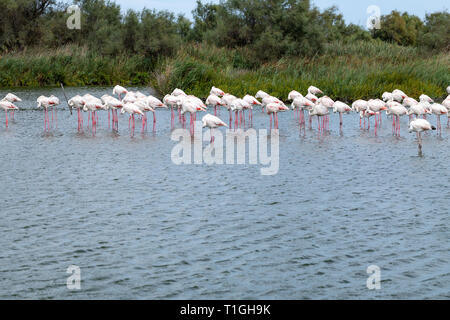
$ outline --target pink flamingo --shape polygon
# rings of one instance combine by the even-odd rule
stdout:
[[[228,127],[221,119],[217,117],[210,114],[206,114],[202,119],[202,126],[203,128],[206,127],[210,128],[210,132],[211,138],[210,143],[214,142],[213,129],[221,126]]]
[[[6,121],[5,122],[6,127],[8,127],[8,113],[6,112],[11,111],[18,110],[17,106],[16,106],[12,103],[5,99],[4,99],[0,101],[0,108],[4,110],[5,112]]]
[[[290,110],[283,104],[281,104],[273,102],[272,103],[268,103],[266,106],[266,111],[267,113],[270,117],[270,129],[272,129],[272,114],[274,118],[274,129],[278,129],[279,128],[278,117],[278,112],[282,112],[288,110]]]

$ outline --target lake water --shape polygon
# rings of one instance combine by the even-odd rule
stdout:
[[[60,89],[14,91],[24,100],[8,129],[0,121],[0,173],[2,190],[0,196],[0,298],[53,299],[129,299],[450,299],[450,247],[449,214],[450,196],[448,162],[450,156],[449,131],[444,118],[442,136],[438,137],[435,132],[423,135],[423,157],[418,157],[415,135],[407,132],[407,118],[401,120],[401,137],[391,136],[391,121],[384,116],[382,127],[376,137],[373,131],[360,131],[357,114],[344,115],[344,132],[339,135],[337,115],[332,115],[330,134],[320,135],[315,131],[300,132],[292,112],[280,114],[279,173],[269,176],[260,175],[261,165],[174,165],[171,159],[171,151],[177,142],[171,140],[170,111],[158,109],[156,131],[152,133],[150,116],[149,131],[141,136],[138,119],[134,138],[129,136],[127,116],[120,115],[119,135],[108,130],[106,113],[100,114],[100,125],[94,137],[89,130],[78,135],[76,113],[71,116],[66,108],[58,112],[58,129],[48,133],[43,133],[43,112],[35,108],[37,96],[55,94],[62,100],[61,108],[67,107]],[[71,264],[81,268],[81,290],[70,290],[66,288],[67,269]],[[381,268],[381,290],[370,290],[366,287],[367,269],[371,264]],[[97,96],[111,92],[111,88],[65,88],[68,96],[90,92]],[[269,117],[255,110],[253,125],[256,129],[269,128]],[[227,121],[227,112],[221,111],[221,118]]]

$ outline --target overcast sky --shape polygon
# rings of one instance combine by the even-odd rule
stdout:
[[[368,15],[366,12],[368,7],[372,5],[376,5],[381,9],[381,14],[385,14],[389,13],[393,10],[406,11],[424,18],[425,14],[437,11],[448,10],[450,2],[446,0],[357,0],[312,0],[312,3],[322,9],[335,5],[337,6],[347,22],[349,22],[365,26]],[[168,10],[177,13],[183,13],[186,17],[191,18],[191,11],[195,8],[196,0],[116,0],[123,10],[131,9],[135,9],[139,10],[145,7],[161,10]],[[221,0],[203,0],[203,2],[212,2],[219,3]]]

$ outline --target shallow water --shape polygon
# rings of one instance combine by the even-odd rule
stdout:
[[[450,298],[450,236],[448,220],[450,193],[447,161],[450,156],[449,133],[443,118],[442,138],[433,133],[424,135],[424,157],[418,157],[415,135],[407,133],[407,119],[402,119],[401,138],[391,136],[391,121],[385,118],[376,138],[372,129],[368,132],[359,130],[358,115],[344,115],[344,132],[339,135],[337,115],[331,116],[331,133],[321,136],[314,130],[300,133],[292,112],[280,114],[280,166],[278,174],[266,177],[260,174],[261,165],[174,165],[171,160],[171,150],[177,142],[171,141],[170,111],[158,109],[156,129],[141,136],[138,119],[135,136],[131,139],[126,116],[120,116],[119,135],[108,130],[106,114],[100,114],[100,126],[95,137],[88,131],[77,134],[76,113],[72,117],[66,109],[58,112],[58,129],[48,134],[43,132],[43,112],[35,109],[35,99],[42,94],[55,94],[64,102],[60,89],[40,90],[16,91],[24,100],[8,129],[0,125],[1,170],[0,221],[0,298],[54,299],[58,298],[209,299],[395,299]],[[81,290],[66,289],[67,269],[70,264],[81,267]],[[381,290],[368,290],[366,286],[368,265],[381,267]],[[269,127],[269,117],[255,110],[253,126],[258,129]],[[89,88],[90,92],[98,96],[110,92],[112,88]],[[88,90],[66,88],[69,97]],[[221,116],[225,121],[228,115],[222,110]]]

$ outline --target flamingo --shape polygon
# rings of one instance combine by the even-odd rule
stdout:
[[[230,106],[231,110],[231,111],[235,112],[235,129],[240,126],[240,125],[242,121],[242,115],[241,116],[240,112],[242,113],[244,108],[244,103],[246,102],[242,99],[238,98],[232,101]]]
[[[288,94],[288,100],[292,101],[296,99],[296,98],[300,98],[304,96],[303,95],[297,91],[294,90],[292,91]]]
[[[370,128],[370,117],[375,116],[376,114],[376,113],[368,109],[364,110],[362,110],[359,112],[360,118],[364,118],[364,130],[365,128],[365,120],[367,117],[368,123],[368,131]],[[361,121],[360,122],[361,124]]]
[[[408,110],[413,106],[417,105],[419,102],[413,98],[409,97],[407,97],[403,99],[402,105],[408,109]],[[411,119],[412,115],[409,115],[409,119],[411,122]]]
[[[223,101],[222,100],[219,96],[214,94],[210,94],[206,100],[206,105],[215,107],[214,108],[214,114],[216,117],[217,113],[217,107],[224,105]]]
[[[343,113],[347,113],[347,114],[352,110],[351,107],[344,103],[340,101],[336,101],[333,105],[333,111],[334,113],[338,112],[339,113],[340,121],[340,130],[342,131],[343,122],[342,115]]]
[[[248,103],[248,104],[252,106],[256,106],[256,105],[260,106],[263,104],[257,100],[256,97],[254,97],[250,95],[246,94],[243,98],[244,101]],[[252,112],[253,108],[250,108],[249,119],[250,123],[252,123],[253,117],[253,116]]]
[[[448,112],[448,116],[447,127],[449,127],[450,123],[450,96],[448,96],[442,103],[443,106],[447,108]]]
[[[174,107],[177,107],[178,103],[180,98],[176,96],[167,94],[169,95],[167,95],[164,96],[163,101],[167,106],[171,108],[171,126],[173,129],[174,125],[174,116],[175,118],[174,111]]]
[[[318,95],[323,94],[322,90],[319,89],[319,88],[312,86],[311,85],[308,89],[308,94],[312,94],[317,96]]]
[[[118,124],[117,109],[121,109],[123,106],[123,102],[122,102],[114,97],[106,95],[104,95],[101,100],[103,101],[104,105],[106,105],[108,109],[108,116],[109,118],[109,110],[111,110],[112,118],[112,129],[116,131],[118,131]],[[110,119],[108,118],[108,124]]]
[[[320,132],[324,130],[325,128],[325,122],[323,117],[324,117],[330,114],[329,113],[328,107],[325,106],[321,104],[315,104],[309,112],[310,120],[312,117],[313,116],[317,116],[318,126],[318,131]],[[322,118],[322,125],[320,122],[320,118]]]
[[[122,96],[125,96],[128,92],[129,91],[125,88],[119,85],[116,85],[113,89],[113,95],[117,95],[119,99],[119,101],[122,101]],[[117,109],[115,108],[113,108],[111,112],[112,112],[113,124],[113,129],[116,128],[114,129],[118,130],[118,118]]]
[[[187,96],[187,94],[182,90],[177,88],[170,94],[173,96]]]
[[[153,96],[149,95],[149,96],[145,98],[146,101],[148,105],[149,106],[153,109],[162,108],[167,108],[167,106],[162,102],[160,100]],[[156,115],[154,111],[153,113],[153,131],[155,131],[156,121]]]
[[[135,122],[135,120],[134,115],[137,114],[143,116],[144,116],[144,113],[140,110],[138,106],[137,106],[133,103],[125,103],[121,109],[121,114],[125,113],[125,112],[129,114],[129,124],[131,120],[132,121],[131,130],[131,135],[134,136]]]
[[[210,132],[211,138],[210,143],[214,142],[213,129],[221,126],[228,127],[227,124],[226,124],[219,118],[210,114],[206,114],[202,119],[202,126],[203,128],[206,127],[210,128]]]
[[[409,126],[409,132],[416,132],[418,143],[418,148],[419,156],[422,156],[422,145],[421,132],[432,130],[436,130],[436,127],[432,126],[427,120],[423,119],[416,119],[412,121],[411,122]]]
[[[113,95],[118,95],[120,101],[121,99],[122,101],[122,95],[126,95],[128,92],[129,91],[125,88],[119,85],[116,85],[113,89]]]
[[[232,122],[232,114],[231,105],[233,101],[237,99],[238,98],[233,95],[229,94],[225,94],[222,98],[222,100],[224,103],[226,108],[228,109],[229,113],[229,125],[231,128]]]
[[[427,108],[431,105],[427,102],[419,102],[418,104],[414,105],[409,108],[408,113],[409,116],[416,115],[416,119],[417,118],[422,115],[425,119],[425,117],[426,114],[430,114],[432,113],[430,109]]]
[[[448,117],[448,109],[444,106],[440,104],[436,103],[435,103],[430,106],[431,110],[431,112],[437,116],[437,130],[439,134],[441,131],[440,115],[447,115]]]
[[[259,99],[263,99],[263,98],[271,96],[269,94],[261,90],[260,90],[256,93],[255,97]]]
[[[367,110],[368,106],[368,101],[360,99],[352,103],[352,109],[356,112],[360,113],[363,112],[363,113]],[[360,117],[360,130],[362,127],[362,118],[364,118],[364,130],[365,128],[365,123],[366,117]]]
[[[392,100],[393,100],[393,96],[392,93],[388,92],[384,92],[382,95],[382,100],[386,102]]]
[[[210,95],[214,95],[219,96],[221,97],[225,95],[224,91],[220,89],[213,86],[210,91]]]
[[[272,129],[272,114],[274,118],[274,128],[277,129],[278,129],[278,112],[282,112],[288,110],[290,110],[283,104],[273,102],[266,104],[266,109],[267,113],[270,117],[270,129]]]
[[[85,103],[84,98],[79,95],[77,95],[73,97],[68,101],[68,105],[73,109],[77,109],[78,123],[78,131],[81,131],[83,127],[83,118],[81,112],[82,108],[83,108]]]
[[[90,94],[85,94],[84,96],[83,94],[83,99],[85,102],[85,106],[82,111],[89,112],[88,119],[88,126],[89,128],[89,124],[90,118],[93,118],[95,121],[95,126],[97,123],[98,119],[97,112],[96,114],[97,109],[106,109],[103,105],[103,104],[102,100]],[[89,101],[89,107],[86,107],[86,105]],[[94,115],[93,117],[92,115],[91,117],[91,113]],[[94,126],[94,122],[91,124]],[[94,117],[95,115],[95,119],[94,118]],[[93,128],[94,131],[94,127]]]
[[[407,115],[408,111],[404,106],[399,103],[391,103],[387,111],[386,110],[386,114],[394,116],[393,117],[393,122],[392,129],[394,134],[396,135],[400,135],[400,116]]]
[[[92,131],[94,135],[96,133],[97,123],[97,110],[100,110],[105,108],[103,104],[102,105],[101,100],[99,104],[95,99],[88,99],[85,103],[83,107],[83,111],[88,112],[89,112],[88,122],[89,124],[89,118],[92,118]]]
[[[18,110],[17,106],[16,106],[11,102],[5,99],[4,99],[0,101],[0,108],[4,110],[5,112],[6,121],[5,122],[5,126],[8,127],[8,116],[7,112],[10,111]]]
[[[190,113],[190,132],[192,136],[194,133],[194,125],[195,113],[198,111],[206,111],[203,107],[203,103],[199,104],[196,100],[189,97],[184,98],[186,99],[181,100],[181,114],[184,120],[184,114],[186,113]]]
[[[19,102],[23,101],[17,96],[11,93],[8,93],[4,98],[4,100],[6,100],[12,103]],[[14,121],[14,114],[16,109],[13,109],[12,112],[12,116]]]
[[[326,107],[330,109],[333,109],[334,105],[334,101],[330,98],[327,96],[323,96],[317,100],[316,104],[321,104]],[[324,119],[325,119],[325,128],[328,129],[329,127],[329,115],[326,115]]]
[[[385,102],[379,99],[370,99],[367,103],[367,109],[371,110],[371,111],[375,112],[375,127],[377,127],[377,123],[380,122],[381,124],[381,111],[383,110],[387,110],[387,108]],[[376,118],[379,117],[379,119]]]
[[[263,100],[261,99],[263,99],[270,96],[269,94],[261,90],[260,90],[256,93],[255,98]],[[262,112],[264,112],[264,103],[262,106]]]
[[[37,99],[37,104],[38,108],[42,107],[44,110],[44,129],[45,131],[50,130],[50,125],[48,113],[48,108],[51,106],[52,102],[50,98],[45,96],[39,96]]]
[[[304,125],[305,123],[305,113],[304,115],[305,108],[310,107],[312,108],[314,105],[314,103],[306,98],[304,97],[296,97],[292,103],[292,108],[293,110],[297,109],[299,113],[299,123],[300,125]]]
[[[390,100],[392,100],[396,101],[400,103],[402,103],[403,99],[407,98],[407,95],[402,91],[398,89],[396,89],[392,92],[392,96]]]
[[[427,102],[431,104],[432,103],[434,103],[433,99],[428,96],[428,95],[423,94],[419,97],[419,101],[422,102]]]
[[[147,123],[147,117],[146,113],[148,112],[152,112],[155,113],[155,109],[148,103],[147,99],[141,99],[143,98],[139,99],[133,104],[139,108],[139,109],[144,115],[142,119],[142,133],[144,133]]]

